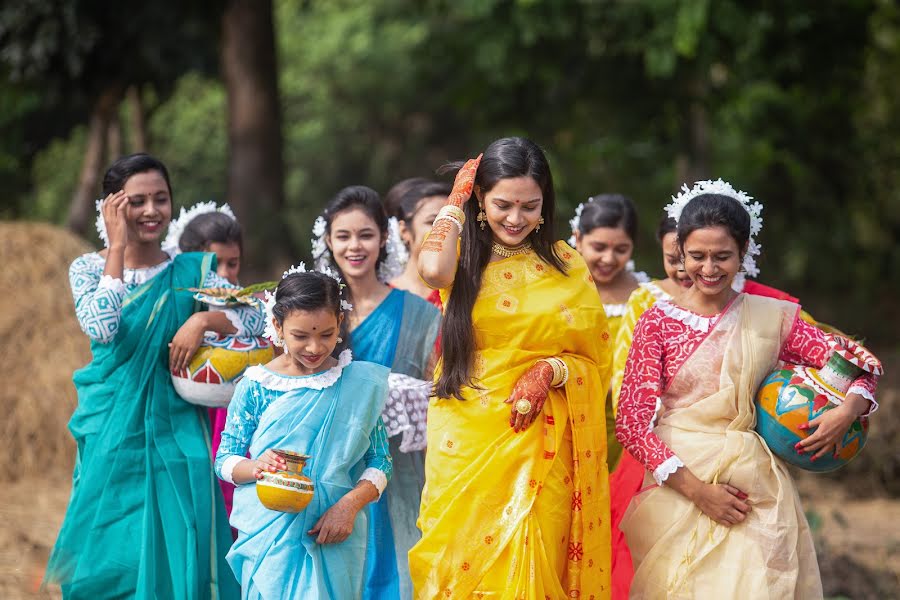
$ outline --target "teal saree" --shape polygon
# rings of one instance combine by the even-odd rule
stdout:
[[[231,539],[220,490],[210,463],[210,436],[206,410],[184,402],[173,389],[168,368],[168,344],[185,320],[198,309],[190,293],[178,293],[175,289],[200,286],[208,270],[215,269],[215,254],[179,254],[167,268],[128,295],[123,303],[120,328],[114,340],[108,344],[92,343],[93,361],[73,375],[79,402],[68,426],[78,445],[72,492],[63,525],[48,564],[47,581],[60,584],[66,598],[119,598],[228,599],[239,597],[238,585],[224,559]]]

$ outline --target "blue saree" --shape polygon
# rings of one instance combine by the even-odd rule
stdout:
[[[256,494],[255,485],[238,485],[235,494],[231,523],[240,533],[228,556],[229,563],[242,582],[244,599],[314,598],[320,600],[351,600],[360,597],[363,584],[363,565],[366,549],[366,511],[358,512],[352,534],[342,543],[321,545],[307,533],[327,510],[354,487],[363,469],[363,457],[370,445],[370,436],[378,421],[387,393],[387,369],[379,365],[354,361],[344,368],[336,382],[325,389],[299,388],[286,392],[271,403],[261,415],[250,445],[250,455],[256,457],[272,447],[312,455],[303,473],[315,484],[314,496],[307,508],[299,513],[282,513],[264,508]],[[241,394],[249,382],[245,379],[234,393]]]
[[[390,451],[393,458],[393,477],[381,499],[369,507],[370,521],[366,561],[366,586],[364,596],[367,600],[408,600],[412,598],[412,588],[408,564],[408,551],[422,536],[416,525],[424,480],[424,451],[404,452],[399,451],[400,436],[390,437]],[[350,346],[356,358],[390,367],[392,371],[420,379],[424,378],[440,326],[440,313],[433,305],[411,293],[394,289],[382,302],[350,335]]]
[[[122,304],[120,328],[111,343],[92,343],[93,360],[73,376],[79,402],[68,426],[78,445],[70,503],[47,569],[47,581],[61,584],[65,598],[154,598],[227,599],[239,597],[238,586],[224,560],[231,539],[220,491],[211,468],[207,411],[185,402],[174,391],[168,369],[168,344],[178,329],[197,308],[191,294],[175,292],[176,288],[197,287],[216,263],[214,254],[179,254],[165,269],[129,294]]]

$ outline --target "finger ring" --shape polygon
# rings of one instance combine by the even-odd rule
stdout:
[[[526,415],[530,413],[532,409],[532,403],[528,400],[523,398],[519,400],[515,403],[515,409],[518,413],[522,415]]]

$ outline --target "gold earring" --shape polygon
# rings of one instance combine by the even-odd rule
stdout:
[[[485,230],[487,219],[486,214],[484,211],[483,206],[480,206],[479,212],[477,216],[477,221],[479,222],[481,230]]]
[[[542,215],[539,219],[537,227],[535,228],[535,232],[541,231],[540,230],[541,226],[545,223],[545,220],[543,216]]]

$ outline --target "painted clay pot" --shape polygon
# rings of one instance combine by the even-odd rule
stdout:
[[[868,433],[868,420],[863,416],[852,423],[843,437],[836,458],[829,453],[814,461],[810,460],[814,453],[799,454],[794,447],[797,443],[814,433],[815,429],[805,431],[797,428],[842,403],[851,384],[864,371],[881,374],[881,362],[859,345],[852,350],[841,348],[836,351],[826,365],[820,370],[796,365],[786,364],[767,377],[761,386],[756,399],[757,419],[756,430],[774,454],[786,462],[808,471],[825,472],[840,468],[857,456],[865,445]]]
[[[250,366],[268,363],[274,356],[274,349],[270,341],[263,337],[250,337],[220,336],[214,339],[206,339],[191,359],[189,366],[172,376],[173,385],[180,397],[190,403],[215,408],[226,407],[232,398],[236,385],[246,369]]]
[[[273,451],[286,461],[287,465],[286,470],[273,472],[263,472],[261,478],[257,480],[256,487],[257,495],[264,506],[272,510],[289,513],[296,513],[305,509],[312,499],[314,494],[314,483],[307,477],[302,475],[302,471],[309,456],[286,450],[274,449]]]

